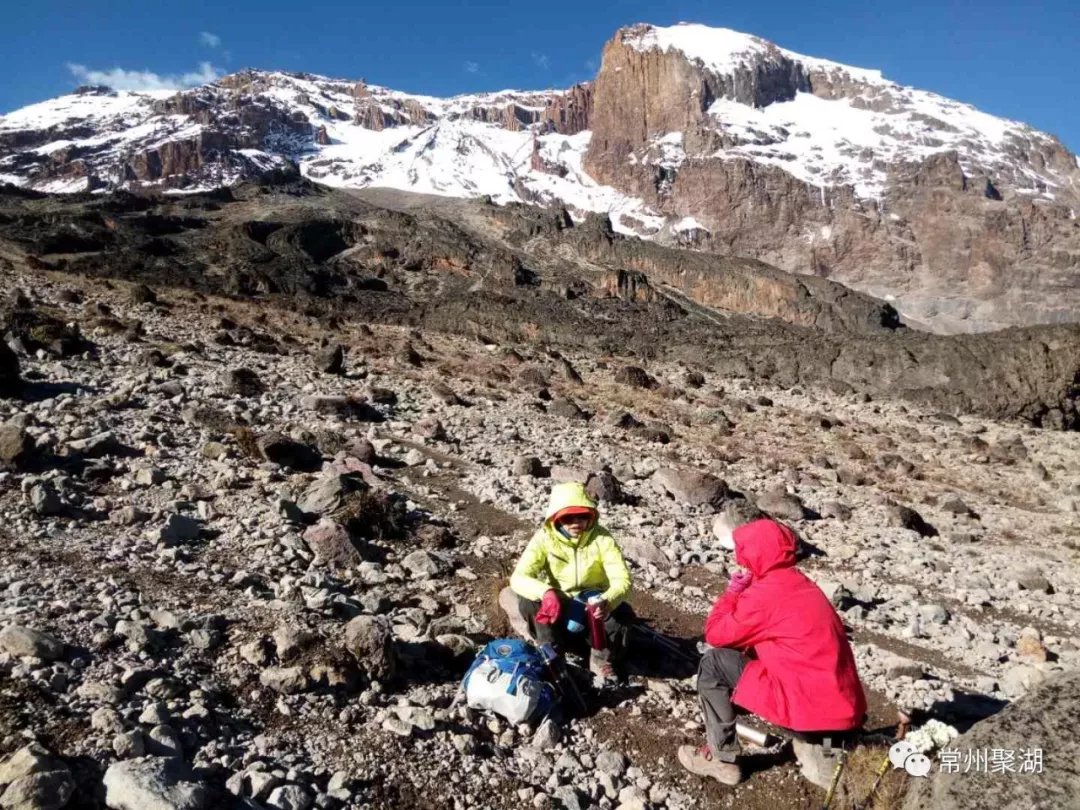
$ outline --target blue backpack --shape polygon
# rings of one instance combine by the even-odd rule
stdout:
[[[547,680],[544,659],[528,642],[518,639],[505,638],[491,641],[481,650],[463,678],[462,687],[470,708],[495,712],[513,724],[536,722],[549,714],[557,702],[554,688]]]

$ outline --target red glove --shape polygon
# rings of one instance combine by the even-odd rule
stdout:
[[[544,593],[541,602],[541,606],[536,615],[536,622],[539,624],[549,625],[557,622],[561,611],[561,606],[558,593],[555,589],[550,589]]]
[[[726,593],[737,596],[747,589],[751,584],[753,580],[753,574],[747,571],[741,571],[733,574],[730,577]]]

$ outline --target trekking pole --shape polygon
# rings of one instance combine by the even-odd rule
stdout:
[[[869,806],[872,799],[878,790],[889,767],[890,763],[890,759],[887,754],[877,770],[875,780],[866,796],[860,801],[855,802],[852,807],[852,810],[860,810]]]
[[[842,772],[845,766],[847,756],[845,751],[841,750],[839,754],[838,759],[826,797],[822,810],[829,810],[836,793],[836,790],[839,784]]]
[[[579,715],[584,715],[587,711],[587,706],[581,694],[565,666],[564,662],[551,644],[544,644],[539,647],[541,655],[544,659],[546,668],[557,690],[564,699],[569,698]]]

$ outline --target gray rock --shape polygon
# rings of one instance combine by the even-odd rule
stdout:
[[[910,788],[903,805],[904,810],[919,810],[930,807],[936,810],[983,810],[987,808],[1056,808],[1075,807],[1080,791],[1080,772],[1076,767],[1075,755],[1076,719],[1080,714],[1080,671],[1072,671],[1047,681],[998,713],[976,724],[967,732],[951,742],[949,747],[963,752],[996,749],[1014,751],[1016,772],[996,773],[991,769],[965,772],[963,763],[956,774],[935,768],[930,778],[909,780]],[[1042,759],[1038,772],[1034,771],[1034,751],[1039,751]],[[1025,761],[1029,770],[1022,773]]]
[[[179,514],[172,514],[167,519],[165,525],[158,531],[158,542],[165,547],[174,547],[184,543],[191,542],[198,538],[201,528],[200,520]]]
[[[286,661],[298,655],[317,641],[319,637],[306,628],[293,624],[280,624],[274,631],[273,637],[274,641],[274,648],[279,661]]]
[[[313,805],[313,800],[309,791],[301,786],[293,784],[287,784],[274,788],[266,800],[268,806],[277,810],[307,810]]]
[[[222,381],[225,388],[228,392],[239,396],[248,397],[258,396],[265,392],[266,387],[254,371],[244,368],[238,368],[224,372]]]
[[[103,782],[106,789],[106,805],[113,810],[207,810],[212,806],[213,795],[183,760],[173,757],[152,757],[124,761],[113,764],[106,771]]]
[[[710,474],[692,470],[668,468],[661,468],[654,473],[652,480],[661,492],[670,496],[679,502],[691,506],[710,506],[718,509],[730,495],[726,482]]]
[[[933,537],[938,535],[937,530],[926,522],[920,514],[912,508],[895,504],[888,507],[887,514],[887,525],[903,528],[914,531],[925,537]]]
[[[118,734],[113,738],[112,745],[114,752],[119,759],[127,759],[144,756],[146,752],[146,738],[141,730],[133,730],[128,732]]]
[[[335,521],[324,518],[304,531],[303,539],[315,556],[316,562],[338,570],[344,570],[360,564],[365,560],[360,544],[355,541],[346,527]]]
[[[606,750],[599,753],[596,758],[596,769],[613,777],[620,777],[625,774],[627,768],[627,764],[625,756],[617,751]]]
[[[672,562],[657,546],[647,539],[631,535],[624,535],[619,539],[618,543],[625,556],[640,564],[651,563],[657,566],[668,566]]]
[[[31,456],[34,446],[33,440],[22,428],[10,423],[0,424],[0,469],[18,469],[24,466]]]
[[[758,508],[779,520],[791,522],[802,520],[804,516],[805,510],[802,501],[798,497],[786,492],[783,488],[769,490],[756,500]]]
[[[345,369],[345,347],[340,344],[336,344],[321,350],[315,355],[315,364],[317,369],[328,374],[339,375],[343,373]]]
[[[842,521],[846,521],[850,519],[852,515],[852,509],[845,504],[835,501],[829,501],[822,504],[821,511],[822,517],[831,518]]]
[[[67,803],[75,789],[75,783],[66,766],[54,770],[38,772],[19,777],[10,782],[0,797],[0,807],[10,810],[58,810]]]
[[[1053,588],[1050,582],[1042,572],[1038,569],[1030,568],[1019,572],[1014,576],[1022,589],[1045,594],[1049,594],[1053,593]]]
[[[415,576],[432,577],[438,576],[450,570],[451,564],[440,554],[424,550],[417,550],[406,556],[401,562],[402,566]]]
[[[354,657],[369,678],[375,680],[383,680],[392,679],[397,669],[397,657],[389,621],[385,616],[357,616],[346,625],[344,636],[344,646]]]
[[[42,516],[53,516],[61,514],[64,510],[64,505],[54,484],[50,481],[43,481],[32,486],[28,493],[31,506],[35,513]]]
[[[433,416],[426,416],[419,420],[414,424],[412,429],[415,434],[425,439],[433,441],[441,441],[446,439],[446,431],[440,420]]]
[[[260,672],[260,683],[277,692],[288,695],[302,693],[311,686],[306,672],[300,667],[269,667]]]
[[[511,465],[511,474],[518,476],[543,477],[545,469],[540,459],[534,456],[516,456]]]
[[[315,472],[322,468],[322,456],[318,449],[308,444],[294,440],[276,432],[270,432],[258,438],[257,443],[260,452],[268,461],[294,470],[306,472]]]
[[[618,504],[623,502],[625,498],[621,483],[612,472],[605,470],[600,470],[589,475],[585,483],[586,492],[594,501]]]
[[[562,731],[559,725],[549,718],[547,718],[539,725],[533,735],[531,743],[532,746],[542,751],[554,748],[560,742],[562,735]]]
[[[175,729],[167,725],[157,725],[149,731],[147,743],[150,751],[153,755],[165,756],[182,756],[183,752],[181,743]]]
[[[20,625],[10,625],[0,630],[0,649],[14,656],[21,657],[34,657],[49,661],[53,661],[63,657],[65,650],[64,643],[51,635]]]
[[[312,515],[325,515],[335,512],[343,506],[348,495],[367,489],[367,485],[358,477],[351,475],[331,475],[318,478],[307,488],[296,504],[302,512]]]

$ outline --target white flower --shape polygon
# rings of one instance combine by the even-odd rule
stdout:
[[[914,745],[919,752],[924,753],[945,746],[960,734],[955,728],[940,721],[931,719],[918,729],[908,732],[904,739]]]

